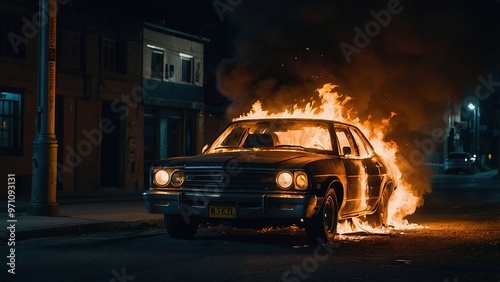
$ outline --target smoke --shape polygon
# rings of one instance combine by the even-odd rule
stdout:
[[[220,92],[232,101],[228,116],[233,117],[247,111],[254,100],[261,99],[264,105],[278,109],[310,97],[318,87],[326,83],[341,84],[341,92],[354,98],[354,107],[362,118],[370,115],[377,118],[385,117],[392,111],[399,113],[394,122],[402,123],[411,130],[417,130],[429,123],[430,113],[444,112],[447,102],[462,98],[464,87],[473,81],[479,72],[477,63],[470,53],[476,30],[465,4],[450,6],[444,4],[418,3],[399,1],[400,13],[391,15],[390,21],[373,37],[368,36],[370,41],[365,48],[357,48],[360,53],[352,53],[348,59],[339,46],[343,42],[355,47],[355,26],[364,31],[368,23],[375,21],[372,14],[388,8],[389,3],[399,2],[390,0],[373,2],[368,5],[359,1],[348,1],[336,4],[329,1],[246,1],[231,14],[232,24],[240,29],[235,42],[237,51],[234,57],[220,63],[217,73],[217,86]]]
[[[444,128],[444,115],[450,104],[463,98],[465,89],[476,83],[475,79],[481,71],[498,63],[498,42],[490,38],[499,38],[499,32],[495,29],[500,5],[493,1],[479,4],[468,1],[399,1],[395,0],[379,1],[331,1],[327,0],[305,1],[288,0],[268,1],[243,1],[229,16],[230,25],[237,29],[234,57],[224,60],[219,64],[216,75],[218,90],[232,102],[227,113],[228,118],[233,118],[247,112],[256,100],[261,100],[264,109],[281,111],[293,104],[308,102],[315,94],[315,90],[327,83],[340,84],[339,92],[353,98],[349,103],[360,119],[378,123],[395,112],[396,116],[391,119],[392,130],[386,137],[398,143],[402,160],[400,165],[407,179],[412,179],[415,196],[421,197],[430,190],[430,170],[422,165],[415,165],[417,156],[430,157],[435,146],[446,139],[437,140],[431,136],[434,129]],[[341,48],[342,44],[355,48],[354,52],[347,52]],[[365,33],[364,43],[358,35],[359,29]],[[377,29],[375,15],[382,19]]]

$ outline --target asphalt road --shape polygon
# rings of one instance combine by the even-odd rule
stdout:
[[[15,252],[16,264],[15,275],[7,273],[9,267],[2,263],[0,281],[226,281],[448,281],[500,281],[500,181],[474,176],[453,175],[436,177],[433,186],[433,192],[425,197],[425,205],[407,219],[422,227],[412,230],[394,230],[384,235],[356,234],[340,237],[336,243],[324,247],[309,246],[303,230],[296,228],[261,230],[240,230],[223,227],[202,228],[194,241],[170,239],[161,228],[123,233],[105,233],[43,238],[19,241]],[[0,248],[4,263],[8,249],[5,243]]]

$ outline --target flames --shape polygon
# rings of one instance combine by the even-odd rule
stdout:
[[[393,113],[387,118],[378,123],[369,120],[363,121],[356,117],[353,109],[348,108],[347,105],[351,98],[347,96],[340,95],[335,89],[338,85],[326,84],[321,88],[316,90],[318,94],[318,99],[313,99],[304,106],[294,105],[289,109],[279,112],[272,112],[268,110],[264,110],[260,101],[255,102],[250,112],[242,115],[234,120],[246,119],[287,118],[310,118],[332,120],[354,124],[361,130],[370,141],[375,150],[385,161],[391,174],[395,176],[399,182],[397,188],[390,198],[388,218],[389,225],[397,229],[406,229],[418,227],[417,225],[409,223],[405,217],[414,213],[416,209],[421,203],[422,199],[414,193],[416,187],[413,187],[410,180],[406,179],[400,168],[408,165],[402,157],[398,155],[399,150],[397,144],[393,141],[386,141],[385,136],[391,130],[390,119],[397,114]],[[374,233],[387,232],[387,229],[375,229],[365,223],[356,219],[352,221],[339,223],[338,230],[339,234],[354,232],[363,232]]]

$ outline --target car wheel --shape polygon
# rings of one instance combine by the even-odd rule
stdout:
[[[337,232],[338,216],[338,204],[337,200],[336,195],[333,189],[329,189],[325,196],[323,205],[319,212],[306,222],[306,233],[308,238],[311,243],[316,243],[320,242],[318,238],[322,239],[324,243],[332,242]]]
[[[185,218],[179,215],[169,215],[165,214],[164,219],[166,230],[170,237],[177,239],[192,239],[195,235],[197,231],[198,227],[198,222],[190,218]]]
[[[382,226],[386,227],[388,224],[388,205],[391,194],[389,189],[385,189],[381,196],[381,198],[378,206],[376,210],[373,214],[365,216],[369,224],[373,227],[378,227]]]

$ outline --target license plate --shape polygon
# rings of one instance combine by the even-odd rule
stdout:
[[[230,205],[212,204],[210,205],[209,206],[209,217],[216,218],[236,218],[236,210],[235,206]]]

